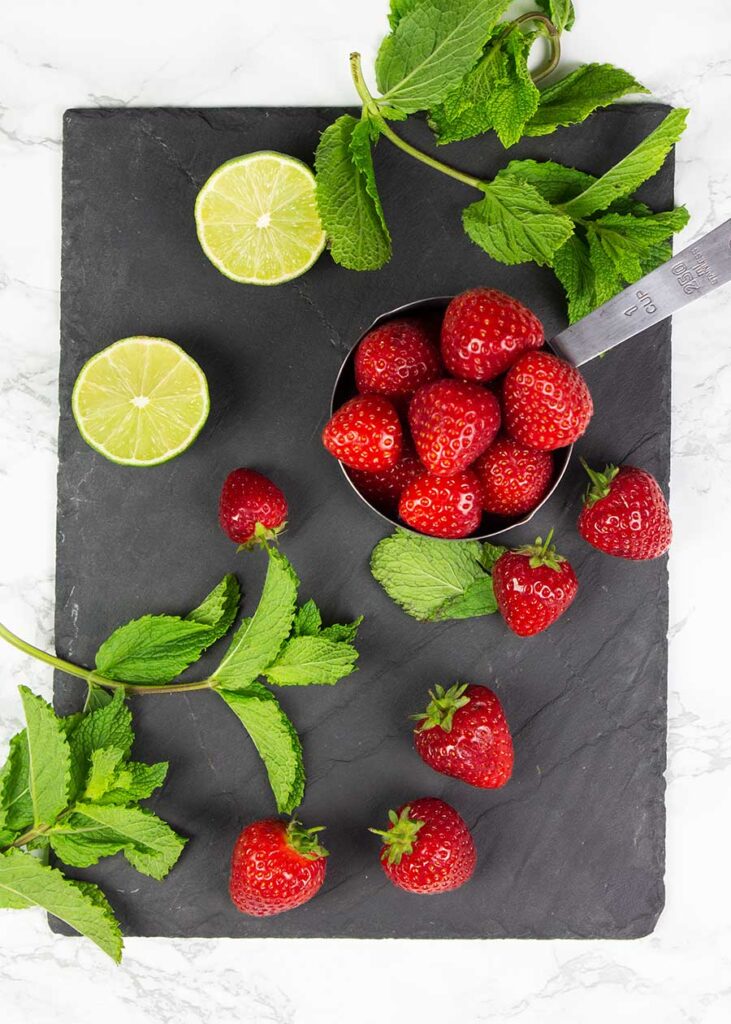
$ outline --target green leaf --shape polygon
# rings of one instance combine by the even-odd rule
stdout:
[[[596,306],[600,305],[612,298],[622,290],[623,282],[611,259],[603,248],[596,234],[591,230],[592,225],[588,223],[586,234],[590,259],[594,272],[594,289]]]
[[[448,600],[438,609],[434,616],[434,620],[461,619],[475,617],[491,614],[497,612],[497,603],[494,595],[492,579],[488,574],[475,580],[467,587],[464,593]]]
[[[84,790],[91,766],[94,751],[105,748],[117,748],[121,750],[124,758],[129,756],[134,737],[131,714],[125,702],[123,690],[119,689],[114,694],[110,702],[95,710],[86,713],[80,722],[69,734],[69,744],[71,752],[71,782],[69,796],[71,801],[75,800]]]
[[[265,675],[269,682],[279,685],[335,684],[342,678],[353,672],[358,653],[350,644],[318,636],[296,636],[287,641],[275,662],[267,668]]]
[[[99,649],[96,655],[96,667],[100,673],[111,679],[135,683],[162,685],[171,681],[199,658],[203,651],[212,641],[213,632],[208,625],[168,615],[146,615],[115,630]]]
[[[29,758],[29,789],[34,811],[34,822],[35,826],[52,823],[68,803],[69,793],[71,755],[64,730],[53,710],[43,699],[35,695],[26,686],[20,686],[20,692],[27,724],[26,736]]]
[[[594,239],[611,261],[615,270],[624,281],[632,284],[645,273],[644,267],[648,258],[657,245],[665,241],[687,224],[689,218],[686,208],[680,207],[672,211],[639,217],[628,214],[609,213],[590,222],[587,226],[589,237]]]
[[[480,563],[486,571],[491,572],[496,562],[509,548],[499,545],[494,545],[489,542],[483,542],[479,558]]]
[[[478,60],[493,28],[510,4],[511,0],[423,0],[401,17],[394,32],[382,42],[376,61],[377,84],[387,102],[407,113],[430,109],[442,100]]]
[[[573,4],[573,0],[536,0],[537,5],[541,10],[545,12],[559,32],[571,30],[575,22],[575,12]]]
[[[186,619],[209,627],[211,634],[208,640],[208,646],[225,635],[233,624],[238,613],[241,595],[239,583],[234,574],[228,574],[221,581],[201,603],[201,604],[187,615]]]
[[[453,542],[448,543],[416,536],[400,530],[379,543],[373,551],[371,562],[371,573],[391,598],[413,617],[420,620],[432,621],[452,617],[462,618],[467,614],[489,614],[491,582],[481,563],[483,555],[482,545],[475,541]]]
[[[364,122],[344,114],[324,131],[319,141],[315,158],[318,207],[333,258],[339,264],[352,270],[375,270],[384,265],[391,256],[391,241],[378,196],[370,151],[370,142],[366,143],[366,135],[370,133],[370,127],[359,128]]]
[[[688,110],[676,109],[670,112],[660,125],[631,152],[583,192],[562,206],[563,211],[574,219],[585,218],[597,211],[606,209],[616,199],[630,195],[643,183],[657,173],[664,163],[668,154],[681,135],[685,127]]]
[[[524,127],[536,110],[539,102],[539,92],[528,70],[527,59],[536,34],[524,34],[518,27],[514,27],[491,43],[478,63],[464,78],[457,88],[446,97],[443,103],[431,111],[429,120],[441,144],[473,137],[494,128],[505,148],[511,146],[521,138]]]
[[[594,268],[586,241],[574,235],[554,255],[552,267],[567,295],[569,322],[573,323],[587,315],[598,305],[596,293]]]
[[[110,703],[112,699],[112,694],[110,691],[92,683],[88,683],[87,694],[83,711],[87,712],[100,709]]]
[[[122,943],[121,933],[110,906],[101,892],[88,883],[79,884],[65,878],[59,870],[43,864],[35,857],[16,850],[10,850],[0,854],[0,906],[16,909],[38,906],[57,917],[94,942],[117,963],[121,959]]]
[[[85,867],[95,863],[102,857],[121,851],[132,866],[142,873],[159,880],[165,876],[178,860],[186,841],[167,824],[150,811],[139,807],[112,806],[92,803],[78,803],[64,824],[50,833],[51,846],[59,857],[70,866]]]
[[[360,616],[350,624],[333,624],[322,629],[319,635],[323,638],[345,643],[352,643],[356,639],[359,628],[363,621],[363,616]]]
[[[468,236],[495,260],[510,265],[533,261],[541,265],[549,264],[555,252],[573,232],[574,226],[570,218],[552,207],[541,195],[535,187],[505,175],[484,186],[484,198],[463,210],[463,225]]]
[[[11,738],[7,759],[0,774],[0,828],[19,834],[27,830],[33,823],[34,812],[30,789],[30,764],[26,729]]]
[[[527,124],[523,134],[530,136],[539,136],[551,133],[559,127],[580,123],[594,111],[609,105],[625,95],[650,92],[627,72],[610,64],[588,64],[581,66],[559,81],[541,90],[537,109]]]
[[[319,634],[322,624],[321,614],[314,601],[310,599],[302,606],[298,610],[296,614],[293,626],[293,631],[296,636],[313,636]]]
[[[118,768],[125,756],[120,748],[110,747],[93,751],[91,758],[91,764],[84,794],[85,799],[93,802],[99,799],[112,787]]]
[[[216,685],[231,690],[243,690],[252,684],[276,658],[282,646],[290,634],[294,618],[299,581],[292,566],[281,552],[268,548],[269,564],[260,602],[253,616],[244,622],[234,636],[230,646],[212,677]]]
[[[301,801],[304,791],[305,775],[300,741],[292,724],[273,695],[259,683],[251,685],[245,692],[233,692],[223,689],[216,691],[237,716],[249,734],[265,766],[278,811],[283,814],[292,814]]]
[[[391,28],[395,30],[400,21],[414,9],[419,4],[424,2],[424,0],[391,0],[389,13],[388,17]]]
[[[103,804],[126,805],[150,797],[154,791],[162,785],[167,775],[168,767],[168,762],[161,762],[149,765],[137,762],[126,762],[118,771],[109,789],[95,801]]]
[[[588,188],[597,178],[578,170],[550,161],[539,162],[532,160],[513,160],[496,175],[496,180],[520,181],[535,188],[546,201],[553,205],[566,202]]]

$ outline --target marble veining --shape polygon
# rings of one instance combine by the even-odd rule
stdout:
[[[160,1024],[201,1021],[318,1022],[454,1018],[456,989],[462,1020],[539,1022],[641,1020],[659,1024],[722,1024],[731,1015],[731,901],[728,876],[731,691],[728,685],[726,511],[731,501],[731,354],[727,338],[731,289],[679,313],[674,326],[672,507],[676,538],[670,561],[671,589],[667,905],[653,936],[633,942],[331,942],[131,939],[122,968],[114,968],[89,944],[51,935],[40,912],[0,913],[0,997],[6,1021],[97,1021],[101,1005],[109,1023]],[[372,54],[383,30],[385,3],[345,3],[336,15],[328,0],[277,0],[257,7],[234,0],[219,0],[205,9],[189,2],[131,0],[114,16],[91,0],[56,5],[48,0],[8,0],[0,17],[0,391],[0,505],[4,517],[0,543],[0,618],[38,645],[52,645],[60,227],[61,114],[66,107],[89,105],[339,104],[352,102],[346,59],[351,48]],[[691,8],[677,0],[590,5],[578,0],[579,21],[565,41],[566,61],[610,60],[633,71],[661,99],[693,110],[677,155],[677,194],[693,218],[679,245],[731,215],[731,152],[726,134],[731,93],[731,8],[717,0],[699,0]],[[49,696],[51,675],[4,647],[1,742],[20,726],[14,687],[25,681]],[[436,974],[452,977],[452,986],[427,987]]]

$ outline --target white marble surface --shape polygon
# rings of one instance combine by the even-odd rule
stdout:
[[[667,907],[653,936],[634,942],[532,942],[174,941],[130,939],[122,968],[113,966],[89,944],[51,935],[40,912],[0,912],[0,1016],[5,1024],[97,1022],[101,1005],[108,1023],[143,1024],[237,1021],[318,1024],[406,1020],[522,1021],[526,1024],[624,1020],[668,1024],[721,1024],[731,1019],[731,887],[729,881],[731,746],[731,694],[727,648],[729,546],[725,538],[731,494],[731,350],[728,331],[731,288],[675,318],[672,507],[677,535],[671,556],[671,623]],[[0,396],[0,618],[39,645],[52,646],[60,222],[61,115],[66,107],[81,105],[341,104],[353,101],[346,56],[354,47],[372,55],[384,27],[385,0],[208,0],[131,0],[116,6],[92,0],[5,0],[0,11]],[[693,213],[687,239],[731,215],[731,150],[727,133],[731,97],[731,6],[724,0],[615,0],[605,5],[578,0],[579,22],[565,42],[566,60],[610,60],[632,70],[660,99],[692,107],[691,123],[678,151],[678,196]],[[4,646],[0,698],[0,742],[19,726],[18,682],[50,694],[51,674]]]

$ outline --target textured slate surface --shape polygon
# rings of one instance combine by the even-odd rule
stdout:
[[[509,539],[524,542],[552,526],[581,578],[581,593],[569,613],[546,634],[528,642],[510,636],[497,616],[458,623],[418,624],[393,606],[368,573],[368,556],[385,529],[353,496],[318,441],[337,368],[353,340],[376,314],[410,300],[490,282],[529,302],[553,333],[564,325],[562,294],[550,273],[531,266],[508,268],[493,263],[460,233],[459,212],[475,195],[381,143],[376,164],[396,250],[392,263],[379,273],[347,273],[325,257],[303,279],[271,290],[236,285],[219,275],[198,249],[192,215],[195,193],[212,169],[231,156],[264,147],[310,159],[318,134],[339,111],[311,109],[69,111],[65,122],[59,503],[56,644],[60,654],[91,664],[96,646],[116,624],[147,611],[186,612],[226,571],[237,570],[253,608],[263,576],[263,555],[238,555],[216,525],[217,496],[223,477],[234,466],[248,463],[274,475],[290,497],[292,526],[283,546],[328,617],[342,621],[364,612],[360,673],[335,687],[281,691],[281,700],[303,737],[309,781],[302,817],[326,825],[331,856],[325,890],[314,902],[287,915],[257,922],[234,911],[226,887],[229,853],[240,826],[274,810],[260,762],[232,714],[211,694],[153,696],[134,700],[139,758],[170,760],[169,780],[154,804],[160,813],[191,839],[180,864],[163,884],[142,877],[117,857],[79,874],[102,883],[129,934],[209,936],[634,937],[651,931],[663,905],[667,586],[666,561],[635,565],[604,557],[585,546],[573,529],[582,482],[577,463],[538,518]],[[134,332],[168,336],[186,347],[207,372],[212,392],[212,417],[193,449],[170,464],[144,471],[113,466],[83,444],[70,417],[71,384],[85,359],[104,345]],[[579,450],[591,460],[632,460],[669,480],[670,327],[666,324],[585,367],[598,412]],[[429,771],[411,749],[407,714],[422,707],[427,686],[458,680],[486,683],[498,690],[515,734],[517,762],[512,782],[496,793],[476,791]],[[421,795],[440,795],[455,804],[473,829],[480,853],[476,878],[455,894],[421,899],[393,890],[377,866],[377,842],[365,828],[383,822],[386,808]],[[645,104],[618,108],[593,117],[584,127],[523,143],[509,155],[556,158],[599,173],[660,122],[666,108]],[[506,159],[497,142],[488,139],[454,145],[445,152],[454,164],[489,177]],[[658,210],[672,204],[672,169],[669,164],[644,192]],[[71,711],[82,696],[77,681],[57,680],[58,706]],[[417,124],[411,136],[427,146],[427,131]]]

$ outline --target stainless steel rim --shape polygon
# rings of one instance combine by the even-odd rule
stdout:
[[[436,296],[410,302],[379,315],[359,336],[345,357],[335,380],[331,398],[330,415],[349,397],[353,397],[355,389],[348,388],[348,394],[341,394],[346,385],[347,378],[352,370],[355,352],[361,340],[372,330],[387,321],[409,313],[444,309],[454,296]],[[574,445],[555,451],[555,476],[552,485],[542,500],[533,510],[521,517],[497,524],[487,532],[471,535],[463,540],[488,541],[518,527],[526,525],[549,500],[555,492],[566,472]],[[349,486],[359,499],[364,504],[376,515],[391,526],[410,532],[417,536],[428,536],[414,530],[397,518],[390,516],[370,503],[357,488],[351,479],[345,466],[340,462],[340,469]],[[447,543],[454,543],[453,539],[431,538],[429,539],[443,539]]]

